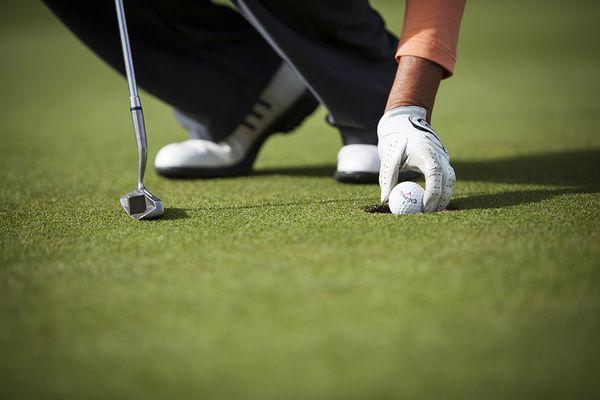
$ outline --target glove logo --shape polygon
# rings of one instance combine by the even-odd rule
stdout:
[[[409,121],[415,129],[428,133],[434,136],[438,141],[443,149],[445,150],[444,146],[441,143],[441,141],[435,132],[427,122],[426,120],[420,117],[410,116],[408,119]]]
[[[411,116],[408,118],[413,127],[415,128],[422,131],[427,132],[434,135],[437,139],[437,136],[433,130],[427,122],[427,121],[422,118],[413,116]]]

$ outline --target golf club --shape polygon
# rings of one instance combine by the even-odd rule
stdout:
[[[115,0],[117,14],[123,55],[130,96],[130,108],[136,139],[138,151],[138,167],[137,188],[121,197],[120,202],[126,213],[136,220],[150,219],[159,217],[164,213],[164,208],[161,200],[146,189],[143,182],[147,160],[147,141],[142,106],[138,94],[129,40],[124,8],[122,0]]]

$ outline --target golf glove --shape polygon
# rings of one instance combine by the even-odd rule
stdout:
[[[420,172],[425,176],[426,184],[425,193],[423,199],[423,212],[442,211],[448,206],[453,192],[456,179],[454,171],[449,162],[449,155],[436,134],[426,121],[426,110],[420,107],[412,106],[394,108],[385,113],[378,124],[378,152],[381,164],[379,178],[382,203],[386,203],[393,188],[398,182],[399,171],[409,171]]]

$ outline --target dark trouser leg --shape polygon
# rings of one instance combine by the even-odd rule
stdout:
[[[206,126],[212,140],[219,140],[230,134],[240,123],[281,62],[280,58],[250,25],[235,11],[206,0],[176,0],[172,1],[126,0],[125,4],[138,83],[145,90],[178,109],[192,115]],[[112,0],[44,0],[50,9],[88,46],[105,61],[120,72],[124,73],[115,9]]]
[[[387,31],[381,18],[369,5],[367,0],[237,0],[236,4],[244,16],[299,73],[330,113],[329,122],[341,130],[345,144],[360,143],[377,144],[376,128],[378,121],[383,112],[397,66],[394,57],[398,40]]]

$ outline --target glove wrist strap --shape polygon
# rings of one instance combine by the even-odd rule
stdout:
[[[426,109],[418,106],[400,106],[402,107],[397,107],[387,111],[383,116],[382,119],[387,118],[392,118],[401,115],[406,115],[417,116],[421,118],[426,119],[427,117],[427,113]]]

